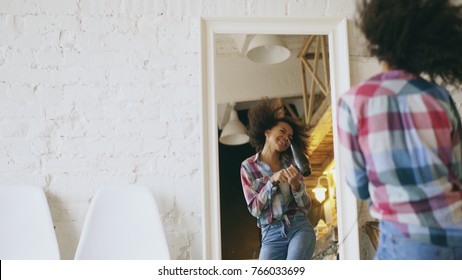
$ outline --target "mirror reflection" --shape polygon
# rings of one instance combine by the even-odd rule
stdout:
[[[279,35],[247,34],[216,34],[215,39],[215,69],[216,103],[218,124],[219,148],[220,207],[222,259],[258,259],[260,244],[260,231],[256,224],[256,219],[249,213],[243,194],[239,171],[242,161],[255,153],[245,133],[245,128],[248,124],[247,111],[253,103],[267,97],[284,107],[286,114],[300,119],[306,126],[310,134],[308,155],[312,169],[311,175],[304,178],[307,192],[312,199],[313,205],[308,217],[315,229],[317,237],[317,244],[313,259],[337,259],[337,233],[336,186],[333,174],[335,166],[333,147],[333,137],[329,67],[328,41],[326,35]]]

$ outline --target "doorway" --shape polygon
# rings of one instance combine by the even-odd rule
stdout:
[[[240,166],[242,161],[254,153],[254,150],[249,143],[238,145],[225,145],[219,142],[220,205],[221,235],[221,240],[222,254],[221,259],[226,260],[258,259],[260,247],[260,231],[256,224],[256,219],[249,213],[243,193],[240,177]],[[239,119],[244,125],[248,125],[247,116],[247,110],[237,110]]]

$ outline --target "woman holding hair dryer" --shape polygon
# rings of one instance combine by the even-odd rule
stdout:
[[[313,228],[308,219],[307,215],[311,208],[311,199],[306,192],[303,178],[299,170],[295,165],[293,156],[290,150],[291,144],[298,145],[302,151],[306,151],[307,135],[304,127],[295,119],[284,116],[283,107],[275,108],[270,100],[262,100],[251,107],[248,114],[249,118],[249,131],[250,143],[256,150],[256,154],[242,162],[241,169],[241,178],[244,194],[250,213],[257,218],[257,224],[261,229],[262,239],[259,259],[311,259],[315,246],[316,238]]]

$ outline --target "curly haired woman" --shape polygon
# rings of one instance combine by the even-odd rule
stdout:
[[[359,10],[359,26],[369,43],[370,52],[383,64],[383,72],[352,88],[339,100],[338,129],[342,152],[342,159],[348,185],[359,199],[370,199],[370,214],[380,221],[380,237],[375,259],[462,259],[462,131],[460,117],[450,93],[441,85],[458,84],[462,81],[462,5],[456,5],[447,0],[362,0]]]
[[[313,228],[306,215],[311,210],[311,199],[306,193],[304,181],[299,171],[294,165],[293,158],[289,148],[292,142],[305,151],[307,147],[305,127],[294,119],[284,116],[281,108],[275,108],[269,100],[263,100],[255,104],[249,111],[249,130],[250,144],[255,148],[257,153],[244,161],[241,166],[241,178],[244,194],[250,213],[257,218],[257,224],[261,229],[262,239],[259,259],[311,259],[315,246],[316,239]]]

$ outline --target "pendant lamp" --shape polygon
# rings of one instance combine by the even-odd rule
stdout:
[[[220,137],[219,142],[226,145],[241,145],[249,142],[249,137],[246,132],[246,128],[243,123],[239,120],[238,115],[232,104],[232,108],[229,120],[226,124],[223,129]]]
[[[254,35],[249,44],[247,49],[246,56],[249,60],[257,63],[268,64],[273,64],[280,63],[286,60],[290,57],[290,51],[285,45],[280,36],[276,35],[265,35]]]

